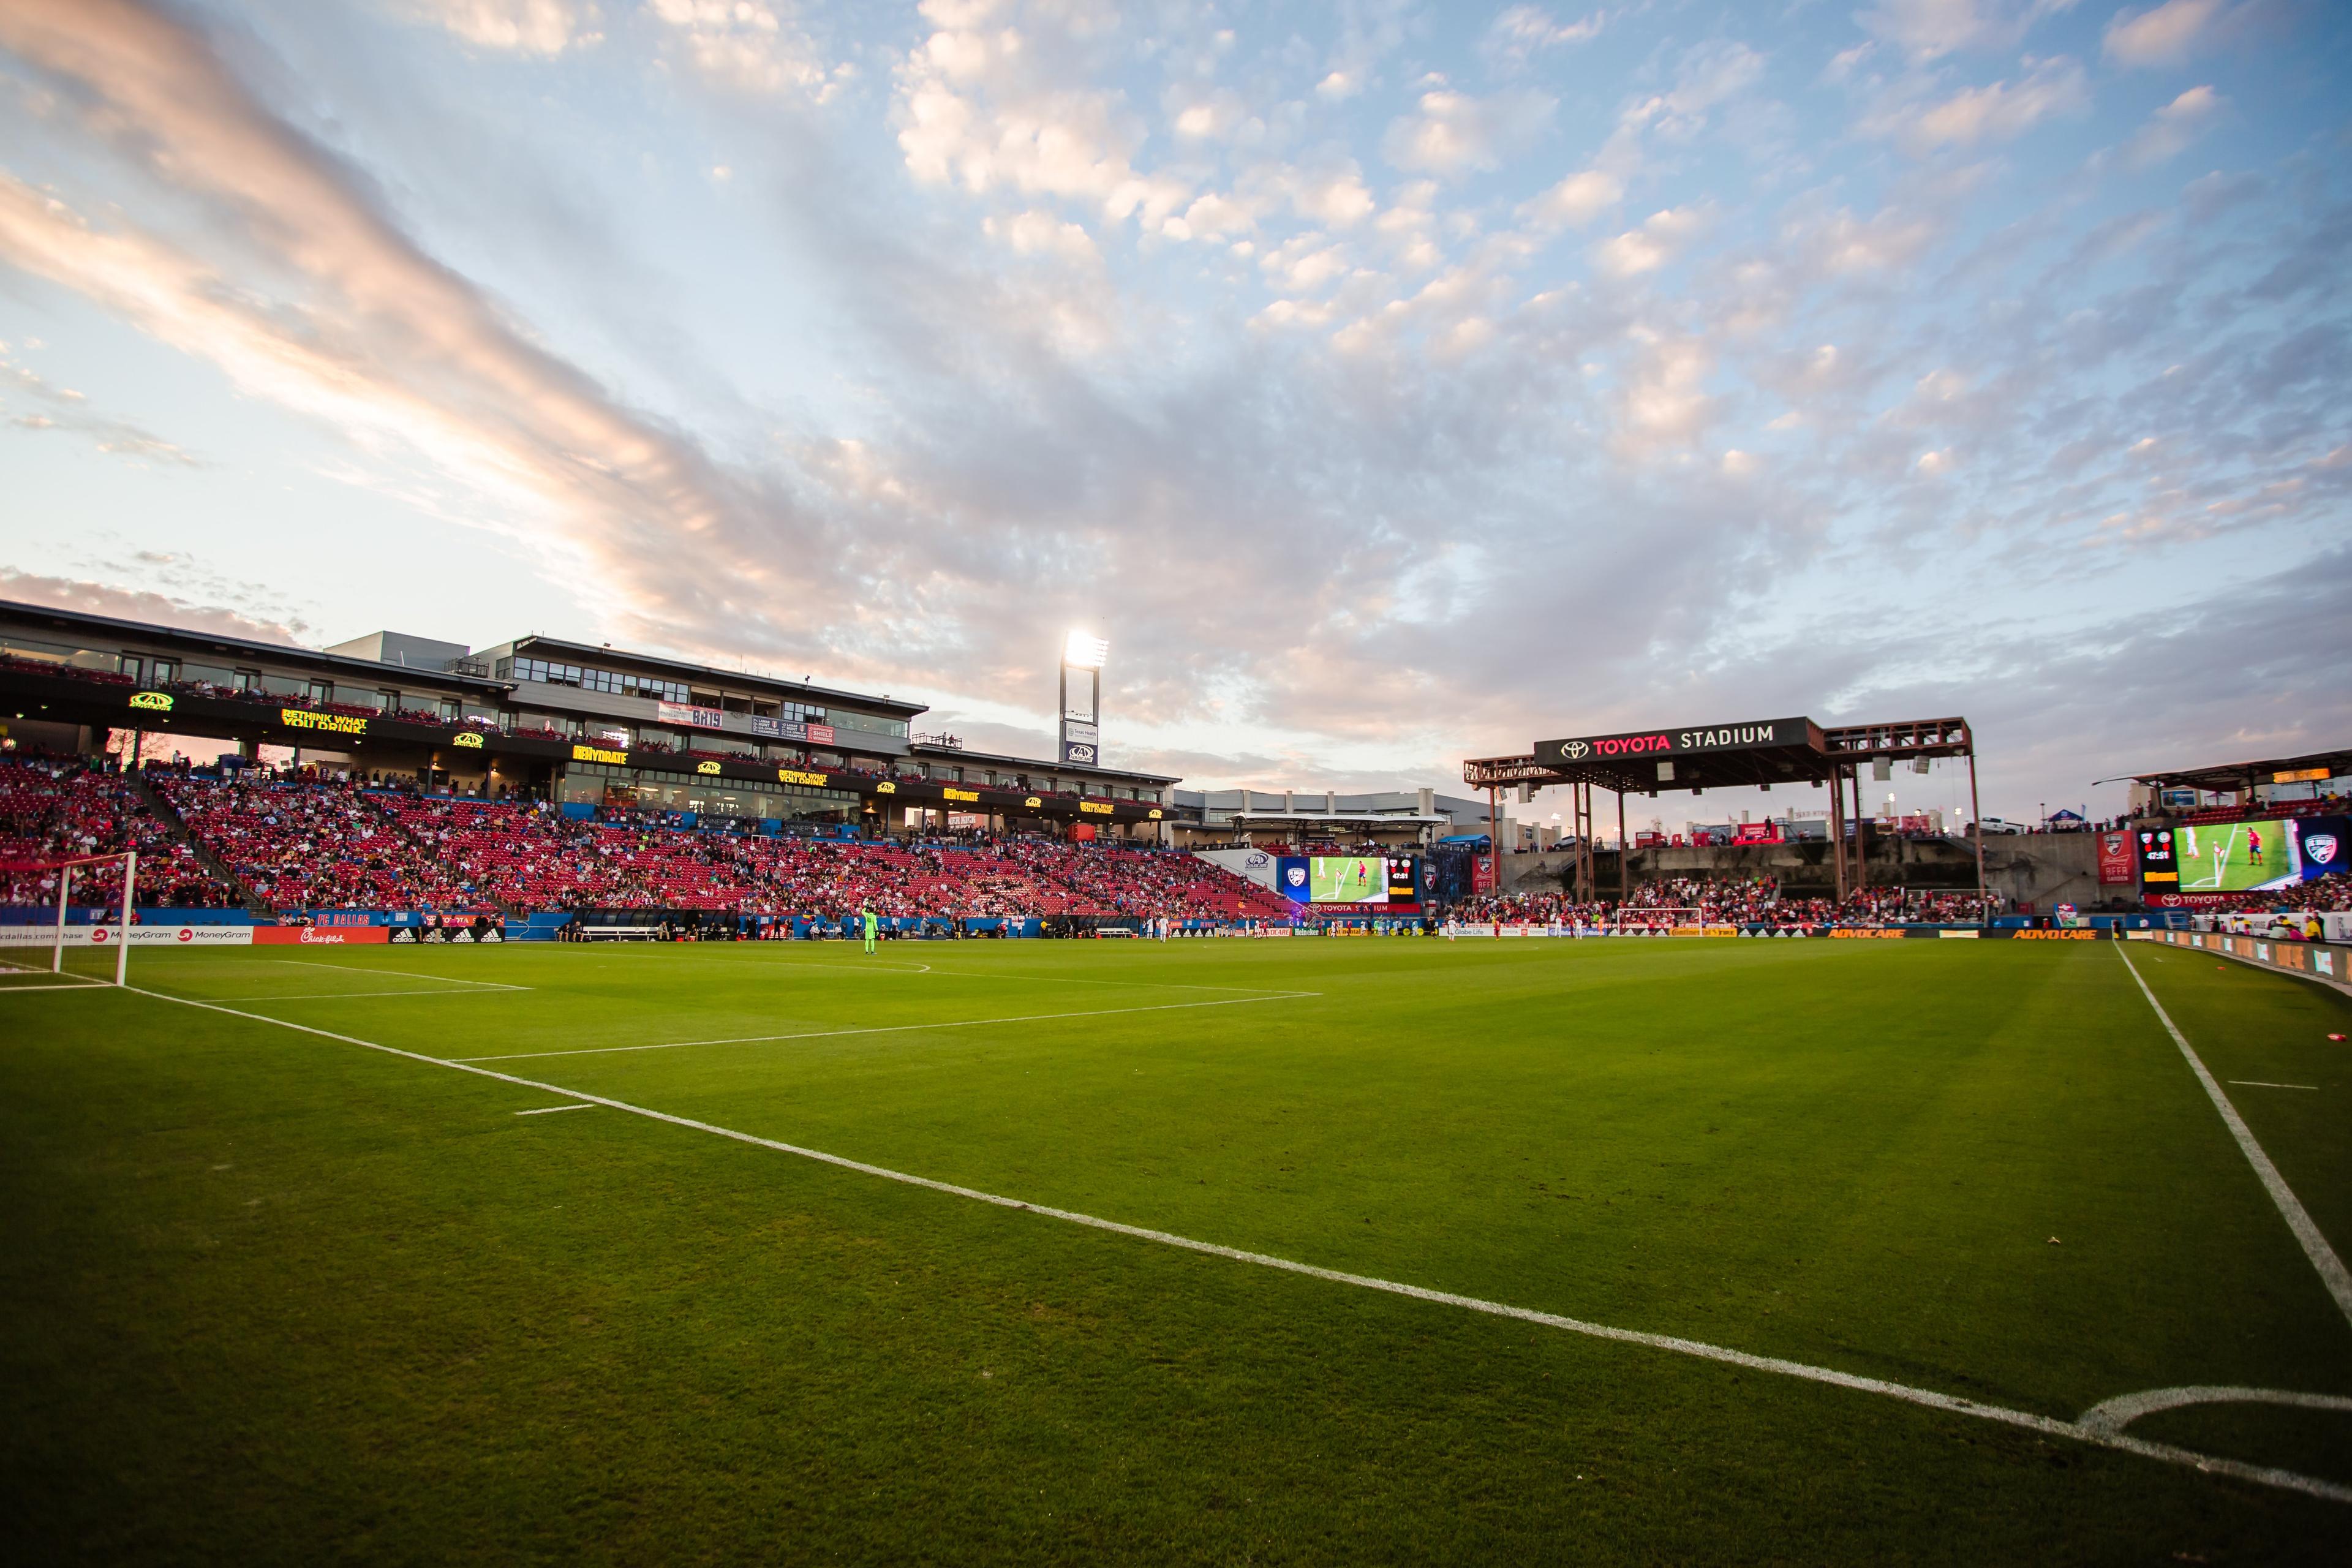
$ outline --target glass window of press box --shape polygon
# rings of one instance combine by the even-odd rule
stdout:
[[[711,816],[827,822],[855,822],[859,816],[859,799],[853,792],[750,783],[591,763],[572,763],[563,773],[560,797],[565,804],[585,804],[610,807],[691,812]]]
[[[496,679],[534,681],[613,694],[647,698],[684,704],[691,703],[691,690],[685,683],[640,675],[621,673],[543,659],[509,658],[498,660],[494,671]]]

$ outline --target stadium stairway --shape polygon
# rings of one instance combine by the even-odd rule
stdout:
[[[217,856],[196,836],[170,800],[150,782],[143,771],[127,770],[124,775],[135,795],[177,841],[186,846],[200,867],[234,891],[245,909],[258,919],[272,916],[273,912],[226,860]]]

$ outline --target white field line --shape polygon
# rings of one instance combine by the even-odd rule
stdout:
[[[447,984],[510,991],[530,991],[533,987],[432,974],[418,974],[414,972],[310,960],[281,959],[273,961],[278,963],[310,968],[335,970],[371,974],[380,978],[411,976],[420,979],[438,981]]]
[[[434,989],[343,993],[313,993],[215,998],[222,1002],[334,1001],[360,998],[372,998],[451,995],[480,995],[478,991],[449,987]]]
[[[1676,1337],[1612,1327],[1494,1301],[1336,1270],[1028,1202],[872,1164],[562,1087],[213,1004],[131,988],[139,994],[287,1028],[422,1063],[555,1095],[893,1182],[1172,1247],[1329,1282],[1511,1320],[1895,1399],[1946,1413],[1957,1414],[2352,1505],[2352,1487],[2272,1467],[2258,1466],[2139,1439],[2085,1421],[2070,1422],[1934,1391]]]
[[[584,1103],[571,1104],[539,1108],[516,1111],[515,1116],[532,1116],[599,1108],[593,1104]]]
[[[895,1025],[604,1047],[587,1047],[542,1052],[515,1053],[452,1059],[467,1063],[530,1059],[595,1054],[617,1054],[737,1044],[778,1043],[819,1038],[944,1029],[1256,1004],[1318,994],[1312,993],[1280,993],[1267,995],[1139,1006],[975,1019],[921,1022]]]
[[[2261,1080],[2227,1080],[2231,1086],[2263,1087],[2277,1089],[2309,1090],[2315,1091],[2319,1086],[2268,1082]]]
[[[2198,1405],[2218,1403],[2252,1403],[2340,1412],[2352,1412],[2352,1397],[2338,1395],[2237,1386],[2193,1385],[2144,1391],[2105,1401],[2086,1411],[2078,1423],[2086,1427],[2116,1432],[2134,1420],[2158,1412]]]
[[[92,981],[81,981],[12,986],[0,985],[0,995],[35,992],[99,990],[112,989],[110,982]]]
[[[2225,1093],[2161,1005],[2120,944],[2116,949],[2147,1002],[2189,1064],[2339,1308],[2352,1321],[2352,1276],[2249,1130]]]

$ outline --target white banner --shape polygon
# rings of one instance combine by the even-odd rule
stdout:
[[[656,700],[656,717],[659,723],[715,730],[723,729],[725,714],[722,710],[679,704],[664,700]]]
[[[131,946],[251,946],[253,927],[247,925],[187,925],[146,924],[131,927]],[[112,947],[120,944],[120,928],[116,926],[68,924],[63,936],[68,947]],[[57,941],[56,926],[0,926],[0,947],[51,947]]]

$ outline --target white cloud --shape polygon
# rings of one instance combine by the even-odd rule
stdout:
[[[2168,160],[2183,151],[2209,128],[2227,101],[2208,84],[2189,89],[2156,112],[2126,145],[2126,157],[2135,167],[2146,167]]]
[[[1743,93],[1764,74],[1766,57],[1738,42],[1721,41],[1700,46],[1686,53],[1678,67],[1675,85],[1668,91],[1636,102],[1621,116],[1621,129],[1628,132],[1647,130],[1671,142],[1689,142],[1706,127],[1710,111]]]
[[[1482,98],[1446,89],[1423,93],[1414,114],[1393,121],[1383,142],[1384,154],[1396,168],[1450,176],[1498,167],[1504,157],[1521,149],[1541,131],[1557,108],[1557,100],[1540,92],[1514,90]]]
[[[1606,21],[1606,13],[1598,9],[1574,22],[1560,23],[1552,13],[1532,5],[1513,5],[1496,17],[1480,42],[1480,50],[1493,65],[1505,68],[1524,65],[1534,54],[1555,47],[1583,43],[1598,36]]]
[[[1624,184],[1616,175],[1592,168],[1571,174],[1524,205],[1523,212],[1531,221],[1553,227],[1581,227],[1623,197]]]
[[[1958,51],[1999,51],[2013,47],[2043,17],[2073,8],[2074,0],[1880,0],[1870,9],[1858,15],[1856,20],[1876,37],[1900,47],[1916,62],[1924,63]]]
[[[1636,351],[1634,363],[1617,403],[1617,447],[1625,455],[1639,458],[1689,445],[1700,436],[1713,417],[1716,401],[1705,389],[1716,363],[1706,343],[1695,338],[1669,338],[1643,328],[1631,334]]]
[[[992,26],[992,6],[928,0],[921,11],[937,27],[905,60],[899,69],[898,142],[909,171],[920,183],[955,183],[978,195],[998,188],[1087,201],[1116,220],[1136,217],[1146,230],[1160,230],[1195,194],[1186,180],[1138,169],[1132,160],[1145,134],[1116,91],[1069,84],[1044,58],[1050,51],[1013,26]],[[1055,42],[1081,47],[1086,40],[1072,37]]]
[[[552,56],[576,45],[591,45],[601,40],[598,9],[590,0],[391,0],[390,10],[405,20],[440,26],[478,47]]]
[[[2083,112],[2090,101],[2084,74],[2077,63],[2063,57],[2033,62],[2025,77],[2015,81],[1997,81],[1984,87],[1965,89],[1939,101],[1924,105],[1909,104],[1882,110],[1865,121],[1864,130],[1901,141],[1912,152],[1922,154],[1945,147],[1969,147],[1980,142],[2011,141],[2051,116]]]
[[[1875,42],[1866,41],[1844,50],[1834,56],[1823,71],[1823,79],[1833,82],[1844,80],[1870,58],[1876,49]]]
[[[2193,45],[2224,13],[2223,0],[2169,0],[2147,11],[2121,11],[2110,22],[2103,37],[2106,56],[2126,67],[2151,67],[2178,63],[2189,57]]]
[[[1049,255],[1068,261],[1087,264],[1100,262],[1099,249],[1085,227],[1044,211],[1028,210],[1008,218],[990,217],[983,221],[983,231],[1009,245],[1016,253],[1028,256]]]
[[[763,0],[648,0],[648,13],[668,27],[691,68],[705,78],[735,90],[760,95],[794,89],[822,101],[832,96],[850,72],[846,66],[828,71],[814,41]]]
[[[1622,233],[1595,247],[1594,261],[1598,269],[1609,277],[1625,279],[1664,268],[1705,227],[1706,219],[1704,210],[1687,206],[1658,212],[1644,221],[1639,228]]]

